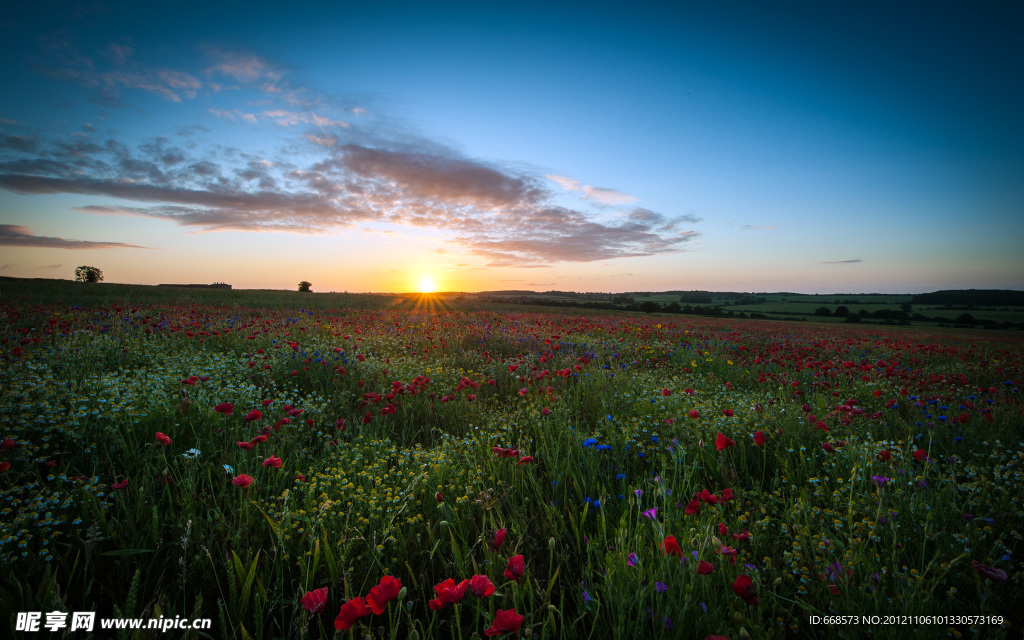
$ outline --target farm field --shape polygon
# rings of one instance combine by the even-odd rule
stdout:
[[[110,294],[93,303],[69,283],[34,295],[5,282],[0,316],[0,610],[12,633],[21,612],[95,611],[99,617],[211,619],[211,629],[174,631],[174,637],[301,638],[465,638],[491,636],[548,638],[865,637],[1020,637],[1024,557],[1024,352],[1019,331],[928,332],[895,328],[614,313],[546,313],[430,296],[399,298],[217,291]],[[121,632],[122,637],[160,637],[159,631]],[[884,623],[897,614],[913,621]]]

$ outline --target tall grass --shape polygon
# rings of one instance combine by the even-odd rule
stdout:
[[[191,637],[290,638],[332,636],[340,606],[394,575],[405,588],[382,615],[359,618],[348,637],[470,638],[490,627],[500,609],[524,615],[521,633],[547,638],[724,637],[859,637],[864,625],[812,626],[810,615],[1002,615],[1005,623],[875,626],[873,637],[967,635],[1010,637],[1020,625],[1024,466],[1020,390],[1021,345],[919,342],[903,334],[757,324],[479,311],[401,306],[354,308],[311,295],[202,291],[153,300],[126,288],[110,295],[62,293],[58,303],[13,299],[6,283],[0,313],[3,462],[0,517],[0,610],[13,628],[18,611],[97,611],[100,616],[211,617],[215,632],[189,632]],[[435,584],[487,575],[497,592],[434,610]],[[304,611],[302,596],[327,586],[324,613]],[[522,577],[505,578],[506,563],[519,554],[526,560]],[[753,597],[742,598],[733,586],[742,575],[751,579]],[[972,561],[1007,572],[1004,582],[972,567]],[[255,479],[246,489],[231,482],[244,473]],[[493,549],[494,533],[506,528],[505,542]]]

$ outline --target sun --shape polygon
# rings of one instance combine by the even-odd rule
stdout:
[[[420,279],[419,284],[419,291],[422,293],[432,293],[435,291],[436,287],[434,280],[431,277],[425,276]]]

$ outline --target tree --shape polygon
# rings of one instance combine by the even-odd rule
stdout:
[[[312,284],[305,280],[298,283],[298,291],[303,292],[311,292],[311,288]]]
[[[653,301],[644,301],[640,306],[640,310],[645,313],[649,314],[655,312],[662,310],[659,304]]]
[[[75,280],[78,282],[99,282],[104,280],[103,272],[99,268],[91,266],[81,266],[75,269]]]
[[[831,316],[831,311],[826,307],[820,307],[814,311],[814,316]]]

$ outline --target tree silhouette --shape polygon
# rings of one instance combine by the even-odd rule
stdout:
[[[305,280],[298,283],[298,291],[303,292],[311,292],[311,288],[312,284]]]
[[[104,280],[103,271],[96,267],[83,265],[75,269],[75,280],[79,282],[99,282]]]

